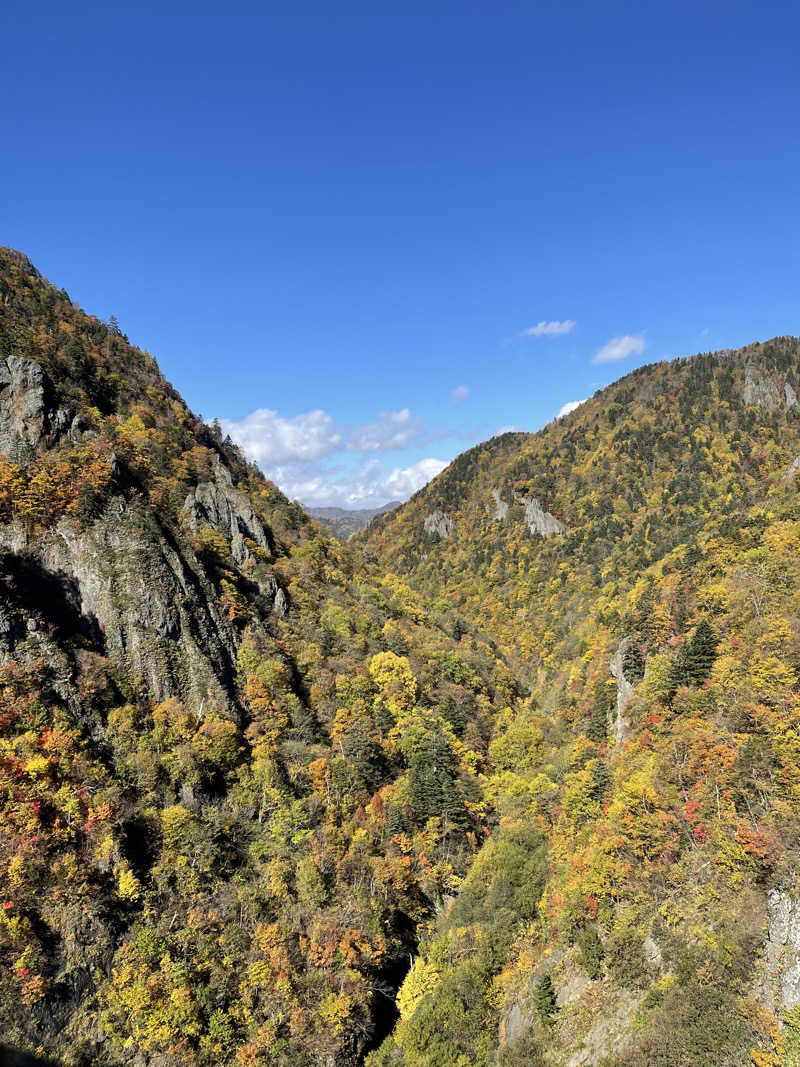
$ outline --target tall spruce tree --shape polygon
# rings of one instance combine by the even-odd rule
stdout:
[[[558,1009],[555,989],[550,975],[546,973],[538,979],[534,989],[533,1002],[537,1014],[543,1022],[550,1023]]]
[[[706,619],[702,619],[696,627],[689,644],[686,660],[686,672],[692,684],[699,686],[709,677],[716,655],[717,639],[712,628]]]

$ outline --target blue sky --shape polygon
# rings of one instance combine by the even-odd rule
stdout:
[[[504,427],[537,429],[560,410],[641,363],[800,331],[800,73],[800,15],[792,3],[432,3],[376,4],[275,4],[9,5],[4,12],[0,168],[0,241],[25,251],[44,274],[95,315],[116,317],[130,338],[153,353],[195,412],[220,419],[286,491],[308,503],[371,505],[408,494],[458,452]]]

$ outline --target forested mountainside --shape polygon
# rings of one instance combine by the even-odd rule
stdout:
[[[0,251],[0,1035],[5,1042],[68,1065],[402,1067],[789,1065],[800,1063],[800,887],[796,885],[800,799],[800,517],[795,480],[800,464],[800,343],[793,338],[639,369],[537,434],[505,434],[461,456],[424,491],[344,545],[287,500],[214,428],[202,424],[120,329],[85,314],[16,252]]]
[[[399,1026],[368,1064],[437,1067],[472,1064],[667,1067],[678,1064],[772,1067],[800,1064],[800,889],[797,878],[800,819],[800,509],[795,478],[800,467],[800,340],[784,336],[763,344],[642,367],[535,435],[507,434],[465,453],[399,511],[377,520],[362,538],[365,555],[409,584],[435,619],[447,619],[451,629],[490,635],[531,699],[496,718],[481,789],[495,825],[450,906],[428,922],[414,966],[398,994]]]
[[[7,1044],[71,1065],[343,1065],[360,1063],[395,1022],[394,993],[416,948],[416,930],[454,893],[488,831],[489,810],[481,787],[494,720],[507,708],[521,707],[519,686],[484,639],[440,628],[409,587],[393,575],[367,574],[349,551],[286,499],[215,430],[194,418],[148,354],[130,345],[118,327],[85,314],[16,252],[0,251],[0,1033]]]
[[[309,514],[324,526],[329,527],[337,538],[345,541],[350,535],[363,529],[376,517],[393,510],[400,506],[400,502],[393,501],[378,508],[347,509],[336,507],[314,507],[308,508]]]

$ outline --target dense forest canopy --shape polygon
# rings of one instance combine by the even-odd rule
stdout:
[[[797,711],[800,652],[800,515],[794,478],[800,466],[800,342],[793,338],[641,368],[536,434],[505,434],[465,453],[410,501],[343,545],[281,494],[214,426],[204,425],[118,325],[87,316],[17,253],[0,255],[0,1027],[5,1041],[67,1064],[409,1066],[730,1064],[772,1067],[800,1062],[800,893],[795,887],[800,769]]]

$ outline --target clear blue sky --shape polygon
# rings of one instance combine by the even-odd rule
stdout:
[[[47,1],[4,9],[0,173],[1,242],[26,251],[42,272],[95,315],[116,317],[130,338],[151,351],[196,412],[222,418],[288,492],[310,502],[372,503],[403,494],[471,443],[507,426],[532,429],[639,363],[800,331],[800,13],[794,3],[376,3],[292,4],[54,4]],[[620,337],[605,353],[628,357],[596,363],[597,352]]]

